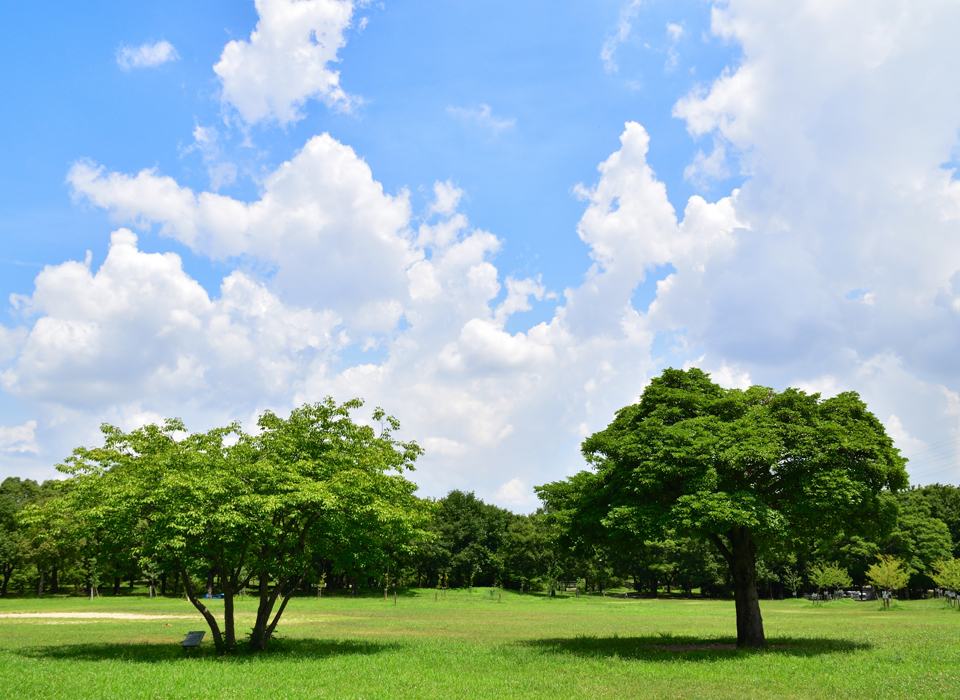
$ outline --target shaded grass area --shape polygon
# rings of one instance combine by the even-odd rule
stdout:
[[[11,652],[28,658],[64,661],[121,661],[129,663],[162,663],[177,662],[189,659],[220,663],[245,663],[249,658],[259,656],[242,649],[232,654],[217,654],[212,648],[184,649],[168,644],[146,643],[137,644],[103,643],[81,644],[28,647],[17,649]],[[291,658],[313,660],[346,655],[372,655],[399,648],[397,643],[381,643],[359,640],[294,639],[282,639],[277,642],[266,655],[271,663]]]
[[[888,613],[871,604],[846,601],[817,605],[798,600],[761,603],[770,647],[762,650],[736,650],[734,608],[732,602],[601,598],[555,599],[504,592],[501,604],[484,589],[453,591],[435,602],[434,590],[408,591],[395,604],[380,597],[292,599],[273,645],[266,653],[215,654],[208,639],[198,650],[182,650],[179,645],[187,631],[206,628],[188,602],[172,599],[105,598],[92,602],[75,598],[0,601],[0,613],[85,612],[188,616],[140,620],[15,618],[0,619],[0,693],[9,698],[170,698],[177,697],[260,698],[332,697],[337,698],[581,697],[704,698],[960,698],[960,615],[936,601],[908,601]],[[254,600],[238,604],[238,630],[253,626]]]
[[[827,638],[776,638],[770,641],[767,649],[736,649],[736,637],[700,638],[696,637],[667,635],[631,637],[608,637],[581,636],[573,638],[539,639],[526,641],[521,643],[546,651],[594,658],[613,657],[624,659],[654,662],[673,660],[696,661],[720,661],[736,658],[745,654],[763,654],[776,653],[807,657],[867,650],[871,647],[870,643]]]

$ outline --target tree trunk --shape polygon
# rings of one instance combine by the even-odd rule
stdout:
[[[187,597],[194,606],[202,615],[207,622],[213,636],[215,646],[218,651],[224,650],[224,642],[222,634],[216,619],[212,614],[195,595],[191,581],[186,570],[181,568],[180,572],[184,585]]]
[[[42,597],[43,592],[44,588],[44,572],[42,568],[39,566],[37,566],[38,572],[37,597]]]
[[[231,650],[235,645],[234,597],[233,587],[228,577],[222,577],[221,580],[223,584],[222,592],[224,599],[224,632],[226,648]]]
[[[214,594],[214,582],[215,570],[214,568],[210,568],[207,573],[206,584],[206,592],[208,596],[212,597]]]
[[[258,608],[256,621],[250,637],[249,645],[251,650],[261,651],[265,648],[283,613],[287,604],[292,596],[288,595],[282,601],[271,623],[270,616],[278,597],[290,579],[289,576],[281,576],[271,592],[269,588],[269,575],[266,571],[260,574],[259,592],[260,602]],[[309,569],[305,568],[300,577],[293,586],[293,590],[299,587]]]
[[[59,594],[58,573],[58,569],[55,565],[51,569],[51,594]]]
[[[161,586],[161,590],[160,595],[162,597],[166,595],[166,583],[167,575],[165,572],[161,574],[160,578]]]
[[[116,596],[120,595],[121,580],[120,576],[115,576],[114,581],[113,595]]]
[[[726,535],[731,545],[728,549],[717,536],[710,537],[728,563],[734,587],[737,628],[737,647],[765,647],[766,643],[756,583],[756,544],[749,529],[745,527],[738,527],[730,530]]]
[[[261,572],[259,576],[259,583],[258,590],[259,602],[256,621],[250,636],[249,645],[252,650],[262,650],[265,643],[263,639],[268,623],[269,617],[272,607],[269,598],[269,576],[267,572]]]
[[[5,598],[7,597],[8,584],[12,576],[14,569],[13,567],[5,567],[3,573],[2,589],[0,587],[0,597]]]
[[[151,577],[149,580],[149,589],[148,598],[152,600],[155,596],[155,580]]]

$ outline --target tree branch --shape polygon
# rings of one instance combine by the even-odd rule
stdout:
[[[215,647],[220,651],[223,647],[223,637],[216,619],[213,615],[197,598],[194,591],[192,583],[186,570],[181,564],[179,570],[189,600],[205,619],[212,632],[214,639]]]
[[[264,645],[268,641],[278,623],[279,620],[289,600],[292,596],[292,590],[291,595],[285,596],[272,622],[266,631],[264,637]],[[303,571],[293,589],[296,590],[302,583],[309,568],[309,564]]]
[[[706,536],[717,548],[726,561],[731,564],[733,558],[732,554],[726,545],[722,541],[718,535],[714,533],[710,533]]]

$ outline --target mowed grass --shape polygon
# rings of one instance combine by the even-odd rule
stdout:
[[[199,650],[182,650],[179,645],[187,631],[206,629],[201,617],[184,600],[129,597],[24,599],[0,600],[0,613],[127,613],[173,617],[141,619],[0,618],[0,697],[7,698],[469,698],[884,698],[960,698],[960,614],[936,601],[908,601],[882,612],[876,604],[845,601],[816,605],[801,600],[761,602],[770,649],[761,651],[735,650],[734,605],[725,601],[545,597],[504,593],[501,603],[486,590],[451,591],[437,603],[433,589],[401,594],[398,604],[375,597],[293,598],[278,629],[279,635],[265,654],[216,655],[208,638]],[[245,631],[253,624],[254,600],[239,601],[239,627]]]

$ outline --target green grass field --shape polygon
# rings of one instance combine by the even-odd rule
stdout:
[[[0,600],[0,613],[123,613],[152,616],[145,619],[0,617],[0,697],[13,698],[413,698],[533,697],[573,699],[622,698],[910,698],[960,698],[960,614],[936,601],[905,601],[889,612],[874,604],[845,601],[816,605],[800,600],[761,603],[770,649],[763,651],[736,650],[733,602],[599,598],[550,598],[505,593],[500,604],[484,589],[451,592],[437,603],[432,590],[402,594],[397,605],[377,598],[297,598],[291,601],[271,649],[262,654],[216,655],[209,640],[198,650],[185,651],[178,646],[187,631],[207,629],[189,603],[181,600],[133,597],[18,599]],[[248,628],[253,617],[254,601],[239,603],[239,627]]]

